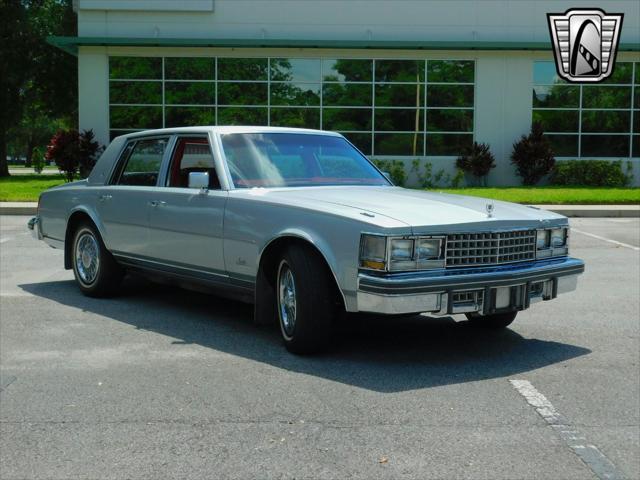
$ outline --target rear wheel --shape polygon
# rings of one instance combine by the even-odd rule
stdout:
[[[92,223],[87,222],[79,225],[74,234],[72,252],[73,256],[72,260],[74,275],[80,289],[85,295],[97,297],[111,296],[115,293],[123,277],[123,271],[106,248],[96,228]]]
[[[509,326],[514,320],[516,318],[517,312],[507,312],[505,313],[499,313],[487,315],[483,315],[475,313],[466,314],[467,318],[471,323],[474,326],[487,329],[503,329]]]
[[[277,310],[281,334],[286,347],[291,353],[306,354],[316,353],[326,348],[330,339],[333,316],[336,312],[331,281],[328,270],[322,258],[311,248],[300,245],[291,245],[285,251],[278,265],[276,281]]]

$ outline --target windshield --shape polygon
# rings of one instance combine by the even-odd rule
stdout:
[[[358,151],[342,137],[323,135],[283,133],[235,133],[222,135],[222,144],[232,179],[236,188],[317,186],[328,185],[389,185],[388,180]]]

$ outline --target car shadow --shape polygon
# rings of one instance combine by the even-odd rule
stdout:
[[[73,281],[57,281],[19,285],[27,292],[53,301],[174,338],[171,348],[194,344],[261,362],[280,368],[380,392],[397,392],[515,375],[564,361],[590,353],[589,349],[564,343],[525,338],[513,330],[488,332],[472,327],[465,321],[455,321],[450,317],[436,317],[414,316],[397,318],[370,316],[351,319],[339,327],[333,346],[325,355],[301,357],[288,353],[281,343],[277,326],[257,326],[253,324],[253,306],[199,293],[152,283],[138,277],[127,277],[120,296],[109,299],[96,299],[83,296]]]

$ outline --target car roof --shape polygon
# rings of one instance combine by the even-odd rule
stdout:
[[[132,138],[140,136],[175,134],[203,133],[210,131],[221,134],[244,133],[282,133],[309,134],[333,136],[341,136],[339,133],[322,130],[297,128],[262,126],[194,126],[190,127],[181,127],[146,130],[123,135],[116,138]]]

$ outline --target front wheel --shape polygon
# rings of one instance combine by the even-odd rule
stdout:
[[[517,312],[508,312],[504,313],[499,313],[487,315],[483,315],[475,313],[466,314],[467,318],[473,326],[488,329],[503,329],[509,326],[514,320],[516,318]]]
[[[73,248],[72,246],[74,276],[81,291],[86,295],[96,297],[103,297],[113,295],[120,284],[123,276],[123,271],[106,248],[95,226],[88,222],[80,225],[77,229],[73,238]]]
[[[311,248],[299,245],[291,245],[284,253],[278,265],[276,283],[277,310],[282,337],[286,347],[291,353],[306,354],[316,353],[326,348],[330,338],[333,318],[335,313],[333,292],[328,270],[322,258]]]

